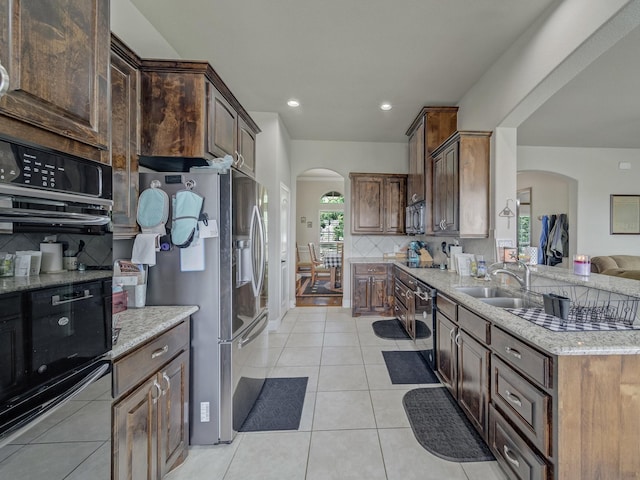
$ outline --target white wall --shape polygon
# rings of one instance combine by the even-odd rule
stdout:
[[[344,180],[298,180],[296,183],[296,216],[294,220],[296,233],[296,241],[298,245],[305,246],[310,242],[318,244],[320,232],[319,223],[319,214],[320,210],[331,210],[344,211],[344,204],[321,204],[320,199],[324,194],[330,191],[336,191],[344,194],[345,188],[345,184]],[[305,217],[305,222],[301,222],[301,217]],[[345,223],[345,231],[350,227]],[[311,227],[307,227],[309,222],[311,222]]]
[[[562,213],[567,214],[569,223],[569,249],[568,256],[561,261],[563,266],[571,265],[570,260],[576,252],[577,222],[577,211],[576,206],[577,186],[576,180],[556,173],[536,171],[519,171],[517,177],[517,189],[531,188],[531,246],[539,247],[542,223],[540,217],[544,215],[549,215]]]
[[[304,171],[314,168],[324,168],[332,170],[338,173],[345,179],[344,186],[345,203],[344,207],[345,217],[345,229],[344,252],[345,260],[353,255],[352,243],[354,239],[350,234],[351,193],[349,176],[349,172],[394,173],[407,173],[408,167],[408,143],[344,142],[317,141],[291,140],[291,178],[295,179]],[[344,268],[343,274],[345,279],[343,283],[343,307],[350,307],[351,288],[350,281],[351,275],[348,263]],[[292,208],[292,218],[299,220],[300,214]],[[295,301],[295,289],[293,284],[291,289],[291,299]],[[297,186],[292,191],[292,198],[297,198]]]
[[[251,116],[261,129],[256,139],[256,180],[267,188],[269,198],[268,215],[268,263],[269,273],[268,277],[270,329],[276,329],[287,310],[281,309],[282,288],[283,284],[281,262],[281,230],[283,219],[280,218],[280,185],[282,184],[291,190],[290,161],[289,155],[290,143],[289,135],[278,114],[261,112],[250,112]],[[294,272],[294,263],[289,262],[290,272]],[[292,238],[291,234],[292,230],[290,225],[288,238]]]
[[[584,148],[532,147],[520,146],[518,150],[518,171],[542,171],[551,172],[575,179],[577,183],[576,202],[576,217],[574,221],[576,228],[576,248],[578,252],[595,256],[617,254],[640,255],[640,235],[610,235],[610,194],[640,194],[640,149],[606,149]],[[631,170],[622,170],[618,168],[619,162],[627,162],[631,164]]]
[[[156,58],[177,59],[182,58],[176,51],[129,0],[111,0],[110,5],[111,31],[117,36],[139,56],[142,58]]]

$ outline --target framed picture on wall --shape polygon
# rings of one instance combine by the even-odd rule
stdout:
[[[640,195],[610,195],[610,232],[612,235],[621,234],[627,234],[636,235],[640,234]]]

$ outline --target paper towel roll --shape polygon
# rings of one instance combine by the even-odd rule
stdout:
[[[42,252],[41,271],[45,273],[51,273],[63,271],[63,266],[62,243],[51,243],[40,243],[40,251]]]
[[[450,257],[449,266],[449,271],[454,272],[456,272],[457,266],[456,255],[462,253],[462,246],[450,246],[449,249],[449,259]]]

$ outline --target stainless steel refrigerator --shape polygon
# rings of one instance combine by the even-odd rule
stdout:
[[[170,197],[192,184],[192,191],[204,197],[203,211],[208,217],[208,238],[203,238],[185,250],[168,243],[168,237],[162,237],[163,248],[170,248],[157,253],[156,266],[149,268],[147,305],[197,305],[201,308],[193,315],[191,325],[190,442],[193,446],[230,442],[250,411],[263,385],[268,370],[267,252],[267,190],[245,174],[232,170],[227,173],[154,172],[140,174],[141,190],[149,187],[154,179]],[[172,226],[170,217],[166,227]]]

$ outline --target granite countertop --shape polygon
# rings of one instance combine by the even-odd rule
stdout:
[[[488,319],[497,325],[551,354],[558,355],[583,355],[640,354],[640,330],[630,331],[557,332],[538,326],[501,308],[491,306],[477,299],[456,290],[456,286],[486,286],[489,282],[484,280],[460,276],[456,273],[434,269],[410,268],[397,261],[396,265],[467,308]],[[559,284],[580,284],[629,295],[638,296],[640,283],[636,280],[623,279],[602,275],[592,274],[588,277],[579,277],[564,269],[552,267],[538,266],[532,270],[532,285],[541,284],[549,284],[553,281]]]
[[[169,329],[200,309],[196,306],[151,306],[137,309],[128,309],[113,316],[114,326],[121,328],[117,342],[113,346],[111,353],[112,360],[119,358],[148,340]]]
[[[22,277],[0,277],[0,294],[31,290],[75,283],[111,278],[114,273],[110,270],[87,270],[85,271],[65,271],[60,273],[50,274],[44,274]]]
[[[346,262],[353,264],[362,263],[392,263],[392,264],[397,262],[397,258],[393,257],[394,258],[372,257],[350,257],[346,259]]]

